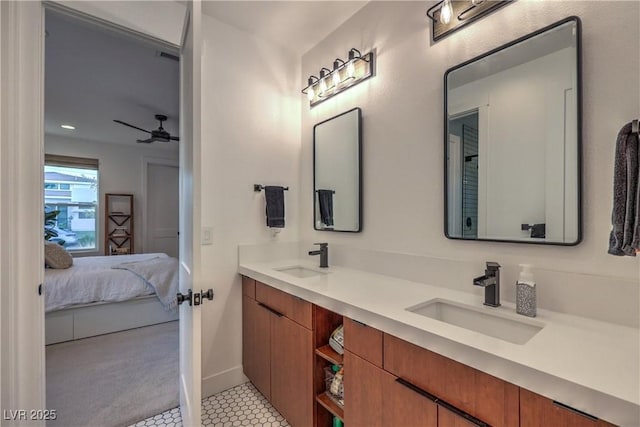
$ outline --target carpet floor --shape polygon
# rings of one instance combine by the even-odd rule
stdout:
[[[103,427],[126,426],[179,405],[179,382],[178,321],[47,346],[46,357],[47,408],[57,410],[57,419],[46,424],[55,427]]]

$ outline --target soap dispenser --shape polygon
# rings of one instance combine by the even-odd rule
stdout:
[[[531,271],[531,265],[527,264],[520,264],[521,270],[519,277],[516,283],[516,313],[531,317],[536,317],[537,312],[536,297],[536,284],[534,280],[533,274]]]

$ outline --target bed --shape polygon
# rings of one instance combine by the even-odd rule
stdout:
[[[73,267],[66,269],[45,269],[45,302],[46,344],[50,344],[77,339],[170,321],[179,319],[177,309],[170,301],[174,300],[177,289],[177,260],[161,253],[113,256],[103,256],[75,258]],[[147,277],[138,270],[143,267],[154,272],[159,271],[165,275],[166,283],[161,286],[155,286],[161,280],[156,277]]]

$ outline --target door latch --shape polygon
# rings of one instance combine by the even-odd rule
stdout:
[[[197,306],[202,304],[205,299],[209,300],[213,300],[214,294],[212,289],[208,289],[206,292],[202,291],[194,293],[189,289],[186,295],[179,292],[177,294],[177,302],[179,306],[184,302],[188,302],[189,306]]]
[[[187,294],[186,295],[179,292],[177,294],[177,304],[180,305],[184,302],[187,301],[190,307],[192,305],[193,293],[191,289],[189,289]],[[198,302],[199,303],[195,305],[197,305],[200,303]]]

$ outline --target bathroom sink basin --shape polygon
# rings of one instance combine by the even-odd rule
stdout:
[[[300,266],[291,266],[293,267],[288,267],[276,269],[274,270],[288,274],[292,276],[300,278],[304,278],[316,276],[321,275],[326,273],[310,269]]]
[[[451,301],[440,299],[435,299],[407,308],[405,310],[430,318],[516,344],[524,344],[543,329],[544,325],[532,320],[517,319],[505,314],[491,311],[493,309],[486,307],[475,307]]]

